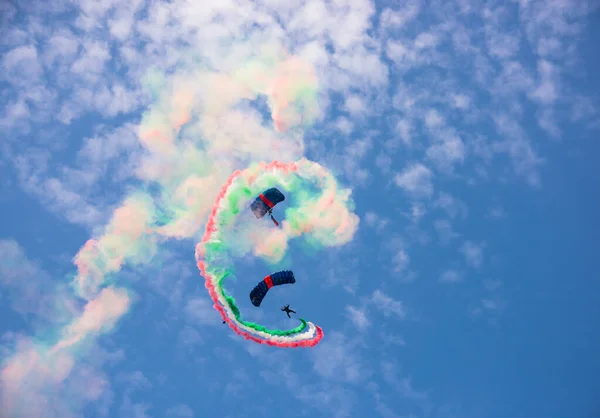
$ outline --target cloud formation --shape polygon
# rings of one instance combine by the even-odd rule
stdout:
[[[70,416],[68,408],[54,405],[50,398],[71,379],[89,379],[94,389],[80,399],[98,399],[105,383],[73,365],[82,359],[76,348],[110,329],[129,308],[133,297],[118,286],[120,269],[150,261],[165,240],[196,238],[219,188],[230,173],[257,160],[293,160],[310,153],[357,186],[367,186],[377,172],[365,166],[375,161],[382,175],[409,197],[410,220],[424,223],[433,209],[443,210],[449,219],[433,218],[433,227],[443,244],[450,245],[459,235],[455,222],[472,216],[456,195],[440,191],[451,181],[464,181],[471,185],[518,178],[535,187],[544,184],[539,171],[546,158],[544,142],[532,139],[540,131],[557,140],[574,127],[598,127],[598,107],[571,79],[578,74],[578,43],[589,15],[598,10],[595,1],[534,1],[477,5],[466,1],[423,4],[419,1],[379,9],[370,1],[307,3],[239,1],[200,4],[196,2],[86,1],[74,2],[2,3],[0,16],[2,104],[0,110],[0,129],[3,133],[1,165],[12,167],[15,182],[54,214],[89,231],[91,237],[75,256],[77,301],[61,287],[32,281],[33,277],[51,278],[13,242],[3,241],[0,249],[13,264],[1,264],[2,280],[16,311],[59,318],[63,323],[55,341],[24,339],[11,350],[15,357],[7,357],[3,383],[30,408],[26,413],[41,413],[40,405],[52,404],[56,416]],[[482,245],[468,240],[460,249],[470,267],[481,269],[489,258]],[[378,290],[369,301],[397,319],[405,317],[404,305]],[[393,226],[393,221],[371,211],[366,221],[381,234]],[[416,258],[403,249],[394,252],[395,266],[400,271]],[[492,296],[483,298],[477,312],[497,311],[502,304]],[[365,323],[367,310],[348,310],[358,327]],[[190,316],[201,322],[201,302],[186,305]],[[321,135],[303,136],[302,128],[312,122]],[[458,277],[449,270],[441,277],[453,281]],[[88,126],[91,117],[99,117],[98,125]],[[490,216],[501,217],[505,212],[493,210]],[[346,393],[338,390],[336,399],[345,399]],[[315,388],[302,393],[309,399]]]

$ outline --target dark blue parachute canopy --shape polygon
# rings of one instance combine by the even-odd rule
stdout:
[[[270,214],[274,206],[279,203],[285,200],[285,196],[276,188],[270,188],[259,195],[251,205],[251,211],[255,214],[256,218],[262,218],[268,213]]]
[[[285,271],[280,271],[267,276],[260,282],[258,283],[250,293],[250,297],[251,301],[254,306],[259,307],[263,299],[266,295],[268,291],[271,287],[280,285],[285,284],[291,284],[295,283],[295,278],[293,272],[288,270],[283,270]]]

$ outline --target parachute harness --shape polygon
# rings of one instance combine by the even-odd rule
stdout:
[[[266,211],[269,215],[274,224],[279,227],[279,223],[274,217],[272,212],[275,205],[281,201],[285,200],[285,198],[278,189],[272,188],[259,195],[252,207],[253,211],[258,218],[264,216],[263,211],[267,210]],[[256,206],[259,199],[267,207],[260,208]],[[272,196],[274,201],[268,198]],[[269,197],[266,196],[269,195]]]
[[[276,220],[272,214],[272,209],[270,209],[269,208],[268,213],[271,219],[277,227],[278,225],[279,227],[279,224],[277,220]]]

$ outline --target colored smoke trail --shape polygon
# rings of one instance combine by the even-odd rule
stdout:
[[[291,126],[311,122],[318,117],[318,106],[316,100],[316,92],[318,88],[318,82],[312,66],[297,57],[286,55],[284,60],[274,56],[270,62],[264,59],[252,61],[244,68],[234,74],[234,78],[240,81],[243,85],[247,86],[255,93],[262,92],[266,93],[271,109],[271,115],[275,129],[279,132],[284,132]]]
[[[223,231],[232,226],[237,215],[247,208],[247,203],[263,190],[276,184],[285,190],[300,194],[299,206],[286,210],[286,219],[281,222],[281,229],[273,229],[265,238],[268,247],[254,253],[277,263],[286,251],[288,239],[308,235],[318,243],[327,246],[343,245],[353,237],[359,222],[358,217],[350,211],[349,190],[340,190],[334,177],[320,164],[303,159],[286,164],[275,161],[268,164],[262,163],[232,174],[223,187],[214,204],[207,222],[204,236],[196,248],[197,267],[206,280],[205,284],[216,308],[222,317],[237,334],[257,343],[280,347],[310,347],[318,344],[324,334],[319,326],[301,319],[302,324],[293,330],[270,330],[260,325],[243,320],[234,299],[226,293],[223,284],[230,272],[226,266],[220,265],[226,257],[227,252],[233,249],[235,241],[227,239]],[[314,197],[307,186],[316,183],[322,190],[320,196]]]
[[[78,409],[66,388],[82,386],[73,383],[86,373],[85,358],[97,346],[97,338],[114,330],[136,300],[135,292],[127,292],[120,273],[124,267],[152,264],[161,253],[161,244],[167,240],[196,238],[209,219],[214,219],[234,221],[238,215],[211,208],[225,181],[235,171],[233,189],[227,191],[228,199],[235,197],[231,192],[240,181],[250,184],[250,191],[269,183],[287,184],[287,189],[304,198],[304,206],[290,210],[282,229],[272,230],[264,240],[262,230],[246,229],[244,240],[228,244],[233,253],[249,252],[275,263],[284,256],[289,238],[308,233],[315,242],[331,245],[352,239],[357,222],[352,215],[331,213],[345,208],[344,194],[325,170],[309,163],[294,163],[306,172],[315,171],[328,192],[315,199],[310,193],[294,186],[295,178],[262,172],[254,163],[265,160],[296,161],[304,155],[304,144],[301,132],[293,127],[316,119],[320,110],[317,103],[317,81],[311,66],[297,57],[267,53],[234,65],[230,73],[194,69],[176,72],[167,78],[157,71],[149,71],[144,84],[154,101],[144,114],[139,125],[138,138],[142,151],[135,163],[135,177],[142,185],[127,195],[110,216],[106,225],[94,228],[94,232],[74,256],[75,273],[71,286],[61,295],[54,291],[52,305],[60,308],[61,320],[18,340],[6,351],[0,371],[1,398],[0,417],[45,417],[48,408],[58,411],[57,416],[71,416],[71,409]],[[308,322],[302,322],[295,330],[272,330],[244,321],[227,301],[222,285],[227,273],[226,269],[219,270],[215,259],[208,258],[197,262],[213,285],[209,290],[214,301],[222,298],[222,313],[237,332],[261,343],[276,343],[282,346],[300,346],[322,338],[322,330]],[[270,108],[272,127],[265,123],[262,115],[247,103],[263,96]],[[308,212],[325,210],[322,217],[311,219]],[[100,391],[89,389],[88,399],[96,399]],[[249,197],[249,190],[238,195],[240,204]],[[337,230],[340,234],[334,243],[328,236]],[[216,251],[217,242],[210,240],[208,249]],[[235,170],[250,166],[243,175]],[[97,384],[84,387],[102,387],[102,382]],[[225,236],[232,231],[218,230]],[[253,46],[247,49],[254,55]]]

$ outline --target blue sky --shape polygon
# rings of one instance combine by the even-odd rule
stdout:
[[[595,165],[598,146],[600,81],[595,41],[600,36],[598,9],[593,1],[444,1],[372,2],[365,0],[286,2],[164,2],[87,1],[1,2],[0,127],[2,134],[0,168],[0,302],[1,412],[5,417],[196,417],[295,416],[412,418],[593,417],[599,414],[600,318],[597,252],[600,174]],[[245,341],[220,322],[195,264],[194,251],[214,198],[230,173],[257,161],[292,161],[304,156],[325,166],[351,191],[360,223],[350,243],[309,252],[301,239],[291,242],[286,265],[271,266],[252,256],[234,261],[236,280],[227,285],[247,317],[269,326],[289,329],[299,323],[278,311],[284,303],[323,328],[326,337],[315,348],[279,349]],[[271,118],[273,93],[263,88],[249,100],[228,78],[252,59],[278,51],[294,56],[315,72],[318,94],[300,116],[312,122],[278,133]],[[115,212],[135,190],[150,193],[156,204],[179,205],[182,226],[159,238],[143,234],[115,248],[116,268],[103,267],[99,289],[84,295],[74,283],[83,276],[73,261],[89,239],[118,236],[123,228],[135,236],[139,219],[114,229]],[[263,276],[282,267],[294,270],[298,283],[271,291],[260,308],[254,308],[246,295]],[[144,127],[164,127],[152,117],[177,120],[188,112],[190,116],[171,149],[146,141]],[[195,193],[177,201],[182,184]],[[304,73],[291,71],[287,79],[297,83]],[[282,219],[288,200],[277,208]]]

